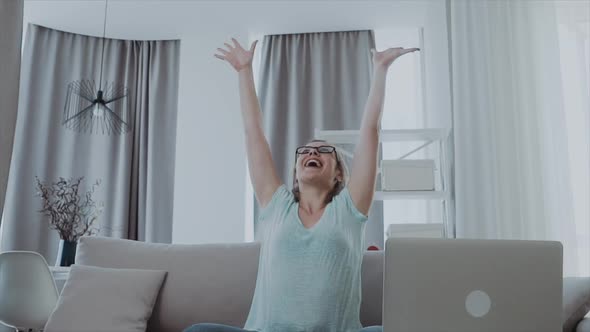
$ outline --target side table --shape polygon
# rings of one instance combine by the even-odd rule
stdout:
[[[59,293],[61,293],[61,289],[62,290],[65,283],[69,276],[70,268],[71,267],[55,266],[50,266],[49,268],[53,275]]]
[[[52,271],[53,276],[56,281],[63,281],[67,280],[70,271],[70,267],[56,266],[49,266],[51,273]]]

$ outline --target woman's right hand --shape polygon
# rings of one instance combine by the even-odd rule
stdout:
[[[223,43],[228,49],[220,48],[217,49],[220,54],[214,54],[215,57],[219,59],[224,60],[231,64],[234,69],[238,72],[246,68],[251,68],[254,52],[257,42],[258,41],[253,42],[249,50],[245,50],[238,42],[236,39],[232,38],[234,45],[234,47],[227,43]]]

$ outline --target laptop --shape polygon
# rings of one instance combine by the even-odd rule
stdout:
[[[543,241],[449,239],[408,238],[390,238],[386,241],[385,252],[383,310],[383,332],[562,332],[562,246],[560,242]]]

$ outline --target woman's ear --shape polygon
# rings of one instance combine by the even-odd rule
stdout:
[[[336,177],[338,181],[342,182],[343,180],[343,173],[342,169],[338,167],[337,170]]]

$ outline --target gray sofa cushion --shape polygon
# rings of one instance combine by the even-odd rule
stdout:
[[[581,319],[590,311],[590,278],[586,277],[566,277],[563,282],[563,332],[572,332],[576,331],[576,326]]]
[[[113,268],[123,268],[161,270],[168,272],[153,310],[152,316],[148,323],[147,332],[177,332],[196,322],[211,322],[239,326],[243,326],[248,314],[254,290],[257,273],[259,245],[254,243],[189,245],[148,243],[100,237],[82,237],[79,242],[76,258],[76,264]]]

